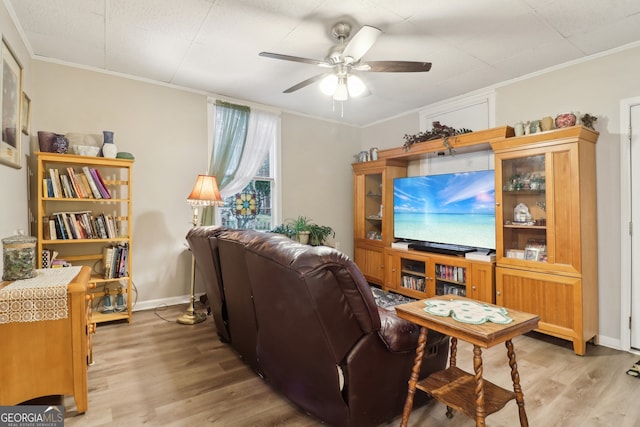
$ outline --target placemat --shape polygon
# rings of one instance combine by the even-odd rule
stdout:
[[[80,272],[81,267],[71,267],[36,270],[37,275],[33,278],[15,281],[0,290],[0,324],[16,322],[31,322],[63,319],[68,317],[67,286]]]

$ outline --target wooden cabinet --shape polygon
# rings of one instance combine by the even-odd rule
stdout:
[[[467,287],[467,297],[477,300],[495,304],[495,262],[486,262],[474,261],[470,263],[471,278]]]
[[[389,246],[393,240],[393,179],[400,177],[405,177],[407,168],[406,160],[391,159],[357,163],[353,164],[354,180],[354,260],[369,282],[382,285],[385,279],[384,268],[384,248]]]
[[[102,322],[125,319],[131,322],[132,318],[132,219],[132,174],[133,160],[105,158],[52,153],[36,152],[32,177],[31,194],[37,195],[30,200],[33,220],[32,228],[37,240],[38,267],[42,268],[43,264],[42,253],[56,254],[58,260],[63,259],[70,264],[90,267],[92,272],[89,282],[90,291],[92,295],[91,322]],[[104,186],[110,194],[110,198],[98,198],[94,196],[80,197],[72,190],[71,194],[51,195],[47,187],[47,181],[65,175],[68,182],[72,172],[80,179],[84,173],[83,168],[98,170],[104,182]],[[57,220],[61,213],[66,215],[68,221],[76,220],[77,234],[58,236],[56,232],[48,228],[50,221]],[[110,258],[119,263],[120,270],[118,274],[105,275],[105,248],[116,247],[121,254],[126,250],[126,256]],[[101,215],[111,218],[114,228],[109,236],[102,238],[94,227],[98,227],[96,220]],[[115,311],[103,312],[104,298],[108,292]],[[123,306],[117,307],[117,294],[122,291]],[[57,185],[64,186],[61,180]]]
[[[354,259],[359,268],[368,281],[375,283],[382,284],[384,280],[385,269],[385,265],[383,249],[380,245],[363,243],[361,242],[354,247]]]
[[[450,294],[468,297],[490,303],[494,303],[494,264],[490,262],[474,261],[461,257],[443,255],[414,251],[387,249],[385,253],[387,269],[384,288],[413,298],[422,299],[440,295]]]
[[[586,342],[597,337],[598,319],[596,190],[595,149],[598,132],[579,126],[512,138],[491,144],[495,152],[496,198],[497,272],[496,276],[497,304],[518,310],[534,313],[540,316],[539,331],[573,341],[575,353],[583,355],[586,349]]]
[[[74,395],[78,413],[84,413],[88,406],[87,366],[90,362],[92,329],[88,322],[87,315],[90,305],[86,292],[91,269],[83,267],[80,272],[67,286],[67,317],[58,319],[24,322],[15,322],[0,324],[0,336],[2,336],[2,351],[0,351],[0,406],[14,405],[40,397],[54,395]],[[0,289],[8,283],[0,283]]]

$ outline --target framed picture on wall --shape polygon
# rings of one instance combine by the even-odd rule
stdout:
[[[21,147],[20,138],[21,126],[20,122],[22,94],[21,87],[22,69],[14,54],[3,39],[2,44],[0,68],[2,78],[0,81],[0,103],[2,116],[1,129],[2,139],[0,143],[0,162],[16,168],[21,168]]]
[[[31,100],[25,92],[22,92],[21,117],[22,129],[22,133],[29,136],[30,118],[30,108]]]

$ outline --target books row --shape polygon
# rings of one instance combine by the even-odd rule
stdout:
[[[127,268],[127,263],[129,252],[129,247],[127,243],[109,246],[104,248],[103,253],[104,279],[108,279],[126,277],[128,273]]]
[[[102,213],[96,216],[89,211],[84,211],[80,212],[59,212],[43,217],[43,240],[92,239],[100,239],[117,238],[119,234],[118,222],[114,216]]]
[[[404,275],[401,277],[402,281],[402,287],[413,290],[424,292],[425,290],[425,279],[409,275]]]
[[[43,195],[55,198],[80,198],[103,199],[110,199],[111,195],[100,173],[97,169],[84,166],[78,173],[71,167],[67,167],[65,173],[58,169],[48,169],[48,177],[43,179]]]

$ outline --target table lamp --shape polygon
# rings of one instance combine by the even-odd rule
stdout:
[[[217,205],[219,206],[224,204],[218,188],[216,177],[199,174],[192,191],[187,198],[187,202],[192,206],[193,212],[193,228],[198,225],[198,207]],[[206,319],[206,314],[196,312],[194,308],[195,302],[195,258],[192,253],[190,297],[190,303],[186,312],[177,318],[177,322],[181,324],[187,324],[191,325],[199,323]]]

